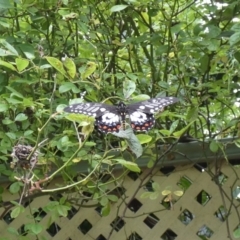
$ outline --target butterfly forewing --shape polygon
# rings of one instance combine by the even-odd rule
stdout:
[[[96,117],[96,118],[105,114],[108,112],[117,113],[116,108],[115,106],[99,103],[80,103],[78,104],[74,104],[70,105],[63,110],[66,112],[83,114],[91,116]]]
[[[159,111],[163,111],[164,107],[165,107],[179,101],[179,99],[174,97],[158,97],[160,98],[155,98],[140,102],[128,105],[129,111],[130,114],[135,111],[139,111],[141,112],[153,114],[159,112]]]

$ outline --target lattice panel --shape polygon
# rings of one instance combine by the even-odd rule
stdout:
[[[108,239],[121,240],[128,240],[171,239],[184,240],[189,239],[193,240],[202,239],[197,235],[207,234],[210,240],[228,239],[228,236],[224,212],[219,213],[218,210],[223,206],[221,194],[219,188],[207,173],[198,171],[195,167],[188,165],[183,166],[176,166],[172,173],[166,175],[163,170],[156,169],[151,182],[140,188],[133,200],[129,203],[133,195],[139,187],[140,180],[148,173],[149,169],[143,169],[141,174],[138,178],[133,174],[129,174],[124,180],[120,190],[126,190],[121,193],[127,198],[125,202],[129,204],[125,212],[126,204],[121,204],[121,199],[112,205],[111,211],[109,215],[105,217],[101,216],[97,207],[91,208],[82,208],[78,210],[77,206],[73,207],[69,213],[68,217],[58,219],[50,228],[43,231],[40,235],[46,237],[46,239],[80,240],[104,240]],[[238,214],[235,209],[231,206],[231,201],[238,205],[237,199],[232,201],[232,191],[235,187],[240,185],[237,176],[240,172],[240,168],[237,168],[233,171],[232,167],[226,164],[221,168],[221,172],[227,180],[222,187],[227,196],[224,197],[225,203],[228,209],[231,207],[229,222],[229,229],[231,233],[236,229],[239,223]],[[190,186],[180,198],[172,194],[173,198],[172,200],[173,204],[170,210],[167,206],[168,202],[164,202],[165,196],[160,194],[157,199],[153,200],[139,197],[146,191],[152,191],[150,183],[155,182],[159,184],[161,191],[171,186],[173,190],[179,189],[178,184],[182,177],[191,182]],[[13,240],[13,235],[7,232],[8,227],[19,229],[26,223],[33,221],[30,217],[30,208],[26,206],[26,210],[21,216],[16,219],[11,219],[9,213],[0,222],[0,228],[1,236],[8,237]],[[33,200],[31,203],[31,209],[35,208],[39,209],[44,207],[50,199],[48,195]],[[50,216],[43,212],[41,221],[40,222],[43,226],[47,225]],[[125,217],[115,227],[113,222],[124,214]],[[18,197],[7,194],[4,199],[12,200]],[[91,205],[97,202],[89,201],[85,205]],[[35,236],[28,235],[28,239],[36,239]],[[112,230],[112,236],[108,237]],[[0,209],[1,214],[4,209]],[[122,174],[117,172],[115,175]],[[170,236],[173,238],[166,238]]]

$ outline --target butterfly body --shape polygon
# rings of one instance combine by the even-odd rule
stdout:
[[[147,131],[152,128],[155,123],[154,113],[158,112],[163,110],[163,108],[180,100],[174,97],[163,97],[161,98],[154,98],[149,100],[127,105],[121,102],[116,106],[99,103],[86,103],[74,104],[69,106],[64,109],[64,111],[74,113],[78,113],[87,115],[95,117],[97,126],[99,130],[105,133],[112,132],[118,132],[121,128],[126,129],[126,118],[129,117],[132,129],[136,131]]]

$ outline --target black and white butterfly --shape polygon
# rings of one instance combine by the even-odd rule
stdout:
[[[97,126],[99,130],[105,133],[112,132],[119,132],[121,126],[125,131],[126,119],[129,116],[131,126],[133,130],[138,131],[147,131],[153,127],[155,123],[154,113],[161,111],[167,106],[179,101],[179,99],[174,97],[160,97],[158,98],[154,98],[144,101],[139,102],[132,104],[127,105],[121,102],[116,106],[99,103],[86,103],[74,104],[64,108],[65,113],[66,112],[83,114],[95,117]]]

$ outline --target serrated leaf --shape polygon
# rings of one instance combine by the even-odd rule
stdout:
[[[118,12],[123,10],[129,6],[127,5],[117,5],[113,6],[110,10],[112,12]]]
[[[15,63],[16,61],[16,66],[19,72],[21,72],[28,67],[29,63],[29,60],[21,58],[16,58]]]
[[[136,89],[136,85],[135,82],[134,82],[130,80],[125,80],[123,83],[123,92],[124,98],[129,98]]]
[[[138,134],[137,136],[136,134],[138,141],[139,139],[140,144],[142,144],[149,143],[152,139],[152,137],[148,135],[144,134]]]
[[[62,74],[67,77],[67,75],[62,63],[59,59],[52,57],[45,57],[46,59],[51,65],[53,67],[59,72]]]

